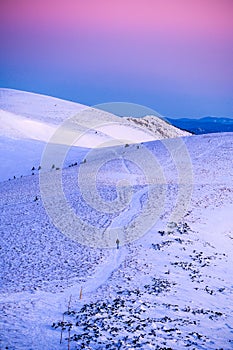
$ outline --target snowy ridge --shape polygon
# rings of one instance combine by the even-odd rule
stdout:
[[[231,349],[233,345],[233,315],[232,311],[233,293],[232,279],[233,269],[233,227],[231,217],[233,209],[232,133],[189,137],[183,139],[189,151],[193,169],[193,189],[189,207],[179,222],[169,222],[179,189],[175,170],[161,141],[148,142],[145,146],[161,162],[167,180],[166,201],[159,219],[145,235],[119,249],[102,249],[85,247],[63,235],[52,224],[46,214],[40,196],[40,189],[37,175],[22,178],[0,184],[1,234],[2,269],[0,302],[2,312],[0,324],[2,337],[1,348],[18,349],[67,349],[69,341],[70,349],[181,349],[189,347],[196,349]],[[63,170],[63,184],[67,199],[72,207],[84,220],[96,225],[108,226],[128,225],[136,214],[140,215],[146,189],[145,184],[137,185],[138,170],[122,158],[139,151],[136,144],[127,147],[113,147],[112,152],[120,158],[107,163],[101,170],[98,189],[105,201],[112,201],[117,197],[113,183],[126,174],[133,179],[134,193],[128,208],[115,215],[99,212],[85,203],[78,188],[76,180],[78,165]],[[95,159],[91,159],[84,165],[87,173],[93,171]],[[99,151],[99,157],[105,158],[107,153]],[[48,186],[52,186],[52,177],[48,176]],[[166,141],[175,144],[176,139]]]
[[[125,118],[132,123],[132,122],[144,128],[144,127],[158,135],[158,139],[171,138],[186,136],[192,135],[188,132],[180,129],[176,127],[175,127],[167,122],[162,120],[161,119],[154,116],[146,116],[142,118]]]
[[[83,148],[99,148],[128,143],[139,143],[168,137],[187,136],[188,134],[168,124],[162,120],[156,117],[139,118],[137,122],[133,119],[129,118],[121,118],[101,110],[92,108],[76,103],[42,95],[9,89],[0,89],[0,152],[1,162],[6,165],[5,170],[0,172],[0,181],[7,180],[8,178],[19,177],[23,175],[30,175],[33,167],[38,168],[40,165],[40,159],[44,148],[48,142],[55,142],[50,138],[63,130],[64,136],[67,132],[70,137],[60,137],[59,144],[69,145],[69,142],[78,148],[76,153],[83,153]],[[67,160],[65,166],[74,162],[74,158]],[[19,149],[16,157],[14,149]],[[36,141],[34,147],[33,141]]]
[[[129,141],[132,143],[148,141],[169,137],[186,136],[191,134],[178,129],[157,117],[151,116],[140,118],[121,118],[104,111],[91,108],[80,104],[62,100],[55,98],[21,91],[6,89],[0,89],[0,108],[1,112],[0,116],[1,126],[0,130],[2,135],[18,138],[24,137],[44,141],[49,141],[53,132],[55,132],[57,126],[66,120],[77,115],[73,122],[74,125],[83,132],[93,126],[94,131],[102,132],[107,137],[106,142],[110,139],[126,139],[130,136]],[[91,148],[98,146],[95,138],[98,138],[98,133],[95,133],[94,138],[90,139],[88,146]],[[81,147],[88,147],[81,141],[76,144]]]
[[[76,103],[69,101],[63,100],[49,96],[33,93],[17,90],[10,89],[6,89],[0,88],[0,109],[23,117],[42,122],[53,124],[59,124],[76,113],[86,108],[86,106],[81,104]]]

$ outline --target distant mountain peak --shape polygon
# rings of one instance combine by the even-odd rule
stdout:
[[[169,122],[173,125],[179,128],[184,129],[195,134],[206,134],[210,133],[227,132],[232,132],[233,130],[233,118],[223,117],[206,116],[198,119],[196,118],[186,118],[174,119],[168,118]]]

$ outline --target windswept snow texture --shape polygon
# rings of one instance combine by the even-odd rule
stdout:
[[[138,118],[137,124],[133,118],[121,118],[101,110],[92,108],[76,103],[62,100],[48,96],[8,89],[0,89],[0,146],[1,162],[3,165],[0,170],[0,181],[22,176],[32,174],[31,169],[40,167],[41,157],[48,142],[77,147],[76,154],[79,153],[81,158],[86,149],[99,148],[128,143],[137,143],[169,137],[185,136],[189,134],[170,125],[164,121],[156,117]],[[71,163],[76,163],[75,158],[70,157],[63,165],[66,166]],[[54,134],[57,135],[60,133],[60,138],[55,140]],[[43,171],[49,169],[40,169]]]
[[[46,214],[40,195],[38,175],[30,176],[0,183],[1,237],[1,315],[0,319],[1,349],[117,349],[233,349],[233,225],[232,221],[233,203],[233,133],[187,137],[183,139],[189,151],[193,169],[193,189],[189,206],[178,222],[170,222],[170,216],[180,191],[176,169],[162,141],[149,142],[144,145],[154,156],[163,167],[166,178],[166,202],[159,218],[151,229],[135,241],[113,249],[90,248],[71,240],[56,229]],[[133,187],[133,196],[127,208],[119,213],[109,214],[99,211],[84,203],[76,177],[80,166],[74,166],[63,170],[63,184],[66,197],[75,212],[96,225],[128,225],[136,214],[140,215],[141,206],[145,204],[148,185],[141,169],[124,160],[139,151],[136,144],[127,147],[114,147],[112,151],[116,159],[105,164],[97,177],[97,187],[102,199],[111,203],[116,197],[116,184],[119,179],[127,178]],[[84,164],[87,176],[93,171],[96,159],[90,159]],[[48,186],[52,186],[53,177],[48,175]],[[176,139],[166,141],[176,148]],[[102,153],[104,163],[107,150]],[[57,175],[55,170],[49,174]]]

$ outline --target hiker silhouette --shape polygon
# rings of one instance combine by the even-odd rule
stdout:
[[[119,244],[120,242],[118,238],[116,239],[117,249],[119,249]]]

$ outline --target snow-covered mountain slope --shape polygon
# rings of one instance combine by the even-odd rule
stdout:
[[[140,118],[120,118],[111,113],[108,113],[102,110],[48,96],[16,90],[6,89],[0,89],[0,109],[1,133],[7,136],[12,136],[36,139],[42,141],[50,139],[51,135],[56,129],[53,125],[58,125],[70,118],[77,116],[74,121],[83,132],[83,128],[89,129],[93,127],[96,130],[100,131],[114,139],[129,139],[132,143],[148,141],[169,137],[185,136],[189,135],[189,133],[176,128],[166,122],[155,116],[151,116]],[[88,148],[96,147],[96,143],[93,139]],[[106,125],[106,123],[112,124],[114,125]],[[96,139],[99,134],[95,134]]]
[[[134,123],[139,126],[147,129],[155,133],[155,129],[158,134],[158,139],[171,138],[186,136],[190,135],[190,133],[186,131],[180,129],[159,118],[155,118],[154,116],[145,116],[147,117],[139,118],[125,118],[129,121]]]
[[[58,142],[59,144],[74,145],[80,148],[97,148],[126,143],[137,143],[169,137],[185,136],[189,134],[182,132],[157,117],[151,117],[139,119],[137,123],[129,118],[121,118],[100,109],[95,109],[79,104],[47,96],[15,90],[5,89],[0,89],[0,151],[2,164],[6,164],[6,168],[0,172],[0,181],[5,180],[14,176],[29,175],[33,167],[39,168],[43,147],[49,142]],[[12,151],[14,148],[20,150],[15,157]],[[72,163],[74,159],[69,159],[66,164]],[[34,148],[32,141],[36,140]]]
[[[39,122],[43,122],[58,125],[65,120],[81,110],[86,108],[86,106],[81,104],[76,103],[69,101],[63,100],[49,96],[33,93],[17,90],[10,89],[6,89],[0,88],[0,108],[2,111],[6,111],[15,115],[21,116],[30,120],[34,120]]]
[[[0,183],[1,237],[1,290],[0,299],[1,307],[0,328],[2,349],[96,349],[229,349],[233,348],[233,287],[232,283],[233,265],[233,226],[232,222],[233,202],[233,175],[232,171],[233,153],[233,133],[186,137],[179,144],[176,139],[149,142],[137,149],[137,145],[121,146],[98,150],[97,158],[90,155],[84,164],[62,170],[62,184],[66,200],[85,226],[87,222],[95,228],[102,229],[105,234],[110,227],[120,227],[122,232],[128,229],[137,216],[143,227],[142,211],[146,205],[149,191],[155,187],[160,191],[166,188],[164,201],[155,200],[149,208],[148,215],[154,216],[154,221],[147,233],[143,231],[135,240],[116,248],[103,249],[96,247],[91,248],[76,242],[93,233],[80,230],[74,233],[74,240],[63,234],[53,225],[45,210],[46,204],[40,194],[41,185],[37,175]],[[132,188],[132,198],[117,212],[109,212],[104,205],[96,207],[95,195],[91,204],[87,192],[92,190],[92,183],[86,179],[81,183],[77,181],[78,170],[84,169],[82,174],[92,174],[102,156],[102,165],[95,179],[96,187],[104,203],[110,204],[117,199],[116,185],[125,179],[124,186]],[[54,191],[56,178],[60,176],[59,171],[52,171],[47,174],[46,185],[50,192],[51,205],[60,205],[60,218],[69,226],[69,218],[64,215],[65,209],[59,193]],[[183,216],[170,220],[177,202],[185,203],[188,195],[189,206],[183,210]],[[161,182],[154,172],[151,155],[162,165],[165,181]],[[181,190],[189,178],[185,171],[192,164],[191,189],[189,193]],[[153,176],[147,178],[142,174],[148,161]],[[183,142],[187,148],[190,158],[184,156]],[[156,211],[159,205],[160,213],[156,219]],[[136,167],[130,159],[138,162]]]

